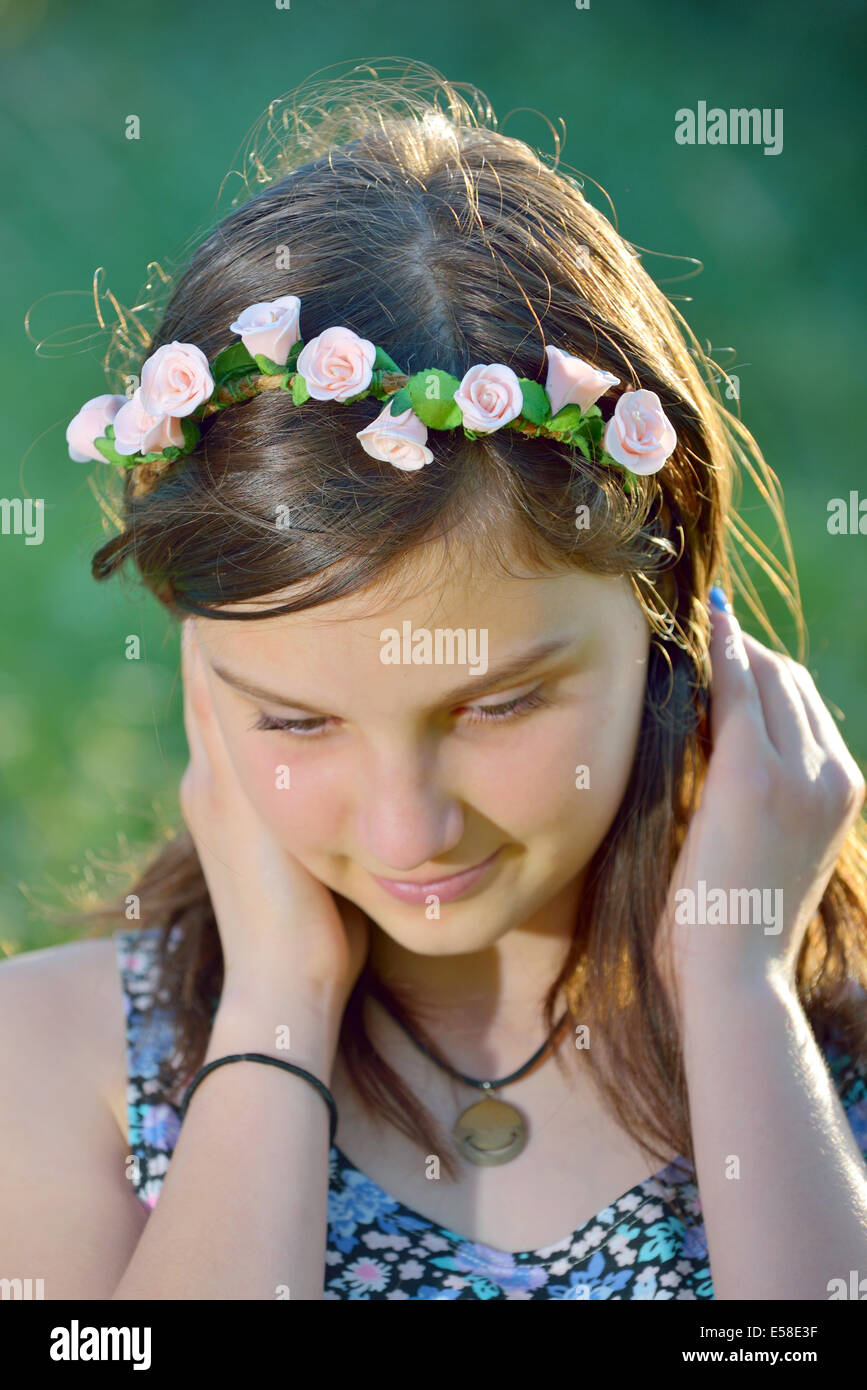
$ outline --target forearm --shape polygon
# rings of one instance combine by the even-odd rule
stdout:
[[[113,1299],[317,1299],[322,1297],[327,1222],[329,1109],[323,1097],[301,1076],[262,1063],[242,1061],[221,1066],[202,1080],[192,1096],[158,1200]],[[286,1003],[220,1003],[204,1062],[235,1053],[259,1051],[275,1056],[275,1026],[289,1023],[292,1049],[281,1055],[329,1085],[336,1047],[337,1027],[314,1012],[287,1017]]]
[[[682,989],[684,1060],[697,1176],[716,1299],[828,1299],[828,1280],[848,1277],[851,1268],[867,1275],[867,1171],[821,1053],[795,994],[787,985],[766,982],[750,987],[714,983]]]

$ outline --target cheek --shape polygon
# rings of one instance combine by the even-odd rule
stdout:
[[[514,822],[554,821],[562,817],[613,816],[622,798],[631,769],[640,718],[640,703],[636,709],[601,698],[583,700],[528,728],[511,753],[493,760],[484,777],[484,801]]]
[[[272,733],[238,734],[229,743],[229,750],[242,785],[249,799],[275,838],[286,848],[316,847],[334,838],[343,816],[342,796],[333,776],[325,767],[326,760],[308,757],[306,748],[297,752],[291,740]]]

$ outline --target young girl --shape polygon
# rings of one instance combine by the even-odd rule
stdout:
[[[850,1296],[850,1270],[867,1277],[867,950],[857,822],[865,785],[806,669],[742,633],[729,601],[737,524],[729,500],[739,467],[773,493],[774,479],[747,430],[725,408],[688,329],[621,237],[569,179],[442,82],[444,102],[367,76],[271,111],[279,175],[225,218],[198,248],[135,363],[136,395],[95,397],[69,425],[70,457],[124,468],[123,528],[93,559],[98,580],[131,562],[180,625],[188,758],[179,797],[186,827],[105,915],[112,935],[14,959],[0,969],[0,1000],[14,1046],[1,1057],[0,1241],[3,1271],[43,1274],[46,1299],[816,1299]],[[774,556],[764,563],[797,610],[794,582]]]

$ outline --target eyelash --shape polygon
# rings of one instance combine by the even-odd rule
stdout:
[[[476,707],[468,723],[473,724],[506,722],[521,717],[535,709],[548,706],[551,702],[543,696],[538,689],[498,706]],[[251,726],[251,730],[279,730],[303,738],[314,738],[322,735],[324,724],[323,719],[295,720],[280,720],[262,713]],[[312,724],[319,726],[311,729]]]

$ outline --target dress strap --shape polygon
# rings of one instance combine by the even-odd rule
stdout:
[[[180,1128],[180,1102],[189,1078],[173,1064],[176,1044],[173,1008],[158,999],[160,952],[163,929],[159,926],[113,932],[122,989],[126,1024],[127,1133],[128,1145],[127,1174],[140,1200],[152,1210],[156,1202]]]

